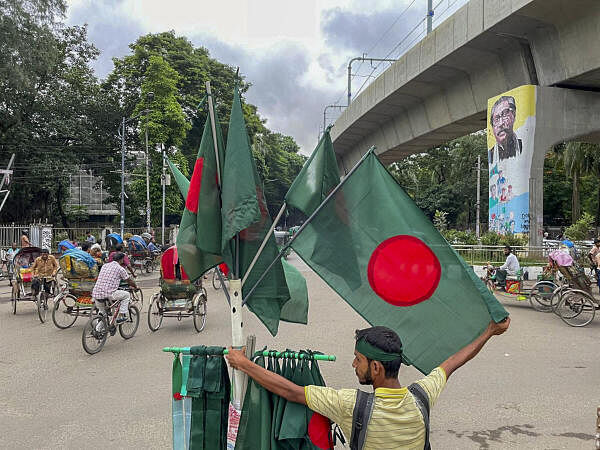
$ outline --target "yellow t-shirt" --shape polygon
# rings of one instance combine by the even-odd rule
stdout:
[[[367,429],[364,449],[382,450],[387,449],[423,449],[425,437],[425,430],[423,418],[413,396],[406,387],[398,389],[380,388],[376,389],[373,411]],[[336,390],[331,388],[316,386],[305,386],[305,393],[306,401],[309,408],[327,417],[339,425],[345,435],[349,440],[351,435],[353,411],[356,399],[356,389],[346,389]],[[430,408],[432,408],[446,383],[446,375],[442,367],[437,367],[426,377],[418,381],[428,395]]]

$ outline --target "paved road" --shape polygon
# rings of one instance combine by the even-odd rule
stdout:
[[[11,314],[7,286],[0,284],[0,442],[0,448],[169,448],[171,436],[170,413],[170,356],[159,351],[163,346],[226,345],[230,340],[229,316],[224,297],[209,285],[208,321],[205,331],[197,335],[190,320],[166,319],[158,333],[149,332],[144,314],[137,335],[128,342],[117,336],[110,338],[101,353],[89,357],[81,347],[82,320],[63,332],[50,323],[40,324],[33,304],[19,304],[17,316]],[[528,304],[502,299],[511,314],[512,324],[508,333],[490,342],[479,356],[452,376],[432,415],[432,447],[448,449],[588,449],[593,447],[596,406],[600,404],[600,317],[584,329],[570,328],[554,315],[534,312]],[[309,326],[282,323],[278,338],[272,338],[255,317],[248,312],[244,319],[246,329],[255,331],[258,345],[281,349],[307,347],[338,355],[338,362],[321,364],[324,379],[333,387],[358,387],[352,368],[353,330],[367,325],[317,277],[292,255],[291,261],[299,266],[307,278],[311,300]],[[151,293],[158,289],[156,277],[143,281],[146,311]],[[403,385],[420,377],[413,368],[402,367],[400,378]]]

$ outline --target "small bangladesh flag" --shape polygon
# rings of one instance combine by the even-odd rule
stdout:
[[[509,315],[466,263],[451,247],[371,151],[313,219],[311,227],[306,227],[292,243],[292,247],[303,260],[370,324],[389,327],[398,333],[403,343],[403,358],[405,363],[413,365],[424,373],[428,373],[446,359],[472,341],[484,331],[490,320],[499,322]],[[313,258],[317,245],[326,241],[331,242],[329,259]],[[342,222],[346,232],[340,233],[338,228],[329,225]],[[341,271],[339,265],[346,262],[349,270]]]

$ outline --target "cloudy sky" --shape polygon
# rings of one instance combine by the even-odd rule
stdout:
[[[421,38],[425,32],[426,0],[345,0],[223,0],[210,2],[199,0],[68,0],[68,24],[88,24],[89,39],[103,52],[94,67],[99,77],[104,78],[112,69],[112,59],[129,53],[128,45],[141,35],[171,30],[190,39],[194,45],[206,47],[214,58],[233,66],[239,66],[241,72],[253,85],[247,94],[248,101],[258,106],[260,115],[267,119],[267,126],[272,130],[293,136],[307,155],[312,151],[323,123],[323,111],[328,104],[346,105],[347,67],[349,59],[365,54],[374,58],[396,58]],[[353,63],[352,92],[357,93],[390,64]],[[465,0],[433,0],[436,7],[436,24],[440,23],[462,4]],[[333,122],[340,109],[327,109],[327,122]]]

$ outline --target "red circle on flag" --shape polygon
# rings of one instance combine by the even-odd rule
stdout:
[[[377,295],[390,304],[397,306],[411,306],[430,298],[438,286],[441,276],[441,266],[439,260],[430,248],[421,240],[413,236],[405,235],[399,235],[390,238],[380,243],[371,255],[368,266],[368,279],[370,285]]]

